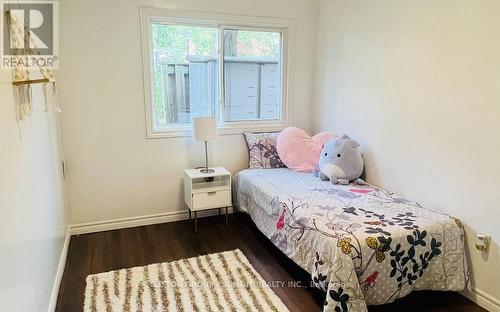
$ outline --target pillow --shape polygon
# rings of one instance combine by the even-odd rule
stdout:
[[[276,168],[285,167],[283,163],[279,157],[276,148],[276,139],[280,132],[274,132],[272,133],[244,133],[247,144],[249,151],[249,168],[253,169],[258,168]]]
[[[335,136],[332,132],[323,132],[311,137],[302,129],[294,127],[289,127],[282,131],[277,138],[276,147],[279,156],[282,162],[291,170],[303,172],[312,172],[312,170],[316,168],[323,145],[327,141]]]

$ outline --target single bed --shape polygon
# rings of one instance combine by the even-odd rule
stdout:
[[[367,311],[367,305],[378,305],[391,302],[415,290],[439,290],[462,291],[469,280],[464,249],[464,232],[460,221],[450,216],[423,208],[418,204],[371,185],[334,185],[327,181],[322,181],[311,174],[295,172],[285,168],[244,170],[235,176],[233,184],[234,197],[237,208],[249,214],[259,229],[264,234],[286,255],[310,274],[314,285],[326,292],[324,311]]]

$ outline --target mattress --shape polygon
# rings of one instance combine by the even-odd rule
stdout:
[[[233,178],[233,190],[236,207],[249,214],[259,230],[271,240],[275,246],[301,267],[311,274],[312,284],[326,292],[324,311],[367,311],[367,306],[389,303],[416,290],[462,291],[469,280],[464,249],[464,230],[459,220],[442,213],[426,209],[417,203],[371,185],[334,185],[327,181],[323,181],[311,174],[295,172],[285,168],[244,170]]]

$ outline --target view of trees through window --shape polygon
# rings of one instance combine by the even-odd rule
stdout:
[[[219,91],[219,62],[218,58],[219,34],[219,28],[178,25],[160,24],[152,23],[153,59],[153,70],[155,122],[156,126],[164,126],[170,124],[190,124],[192,116],[201,115],[214,115],[218,113]],[[260,111],[266,105],[267,112],[274,111],[268,99],[261,106],[260,99],[251,102],[252,95],[245,93],[241,91],[240,84],[258,83],[250,81],[239,81],[241,76],[248,76],[245,71],[254,73],[257,69],[270,76],[267,80],[270,87],[279,92],[279,72],[281,57],[281,32],[252,31],[233,29],[225,29],[224,36],[225,75],[231,76],[231,81],[225,80],[227,85],[234,85],[233,90],[225,90],[228,112],[225,117],[226,121],[237,120],[253,120],[266,119]],[[268,114],[268,119],[277,119],[278,115]],[[259,89],[260,86],[253,87],[249,85],[248,89]],[[271,95],[279,99],[278,93]],[[244,106],[253,106],[250,108],[240,108]]]

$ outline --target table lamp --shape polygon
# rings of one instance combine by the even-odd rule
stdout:
[[[206,156],[205,168],[201,169],[200,172],[206,174],[212,173],[215,171],[208,168],[208,158],[207,143],[210,141],[214,141],[218,138],[217,127],[217,123],[215,117],[195,117],[192,122],[193,126],[193,138],[195,142],[205,142],[205,158]]]

